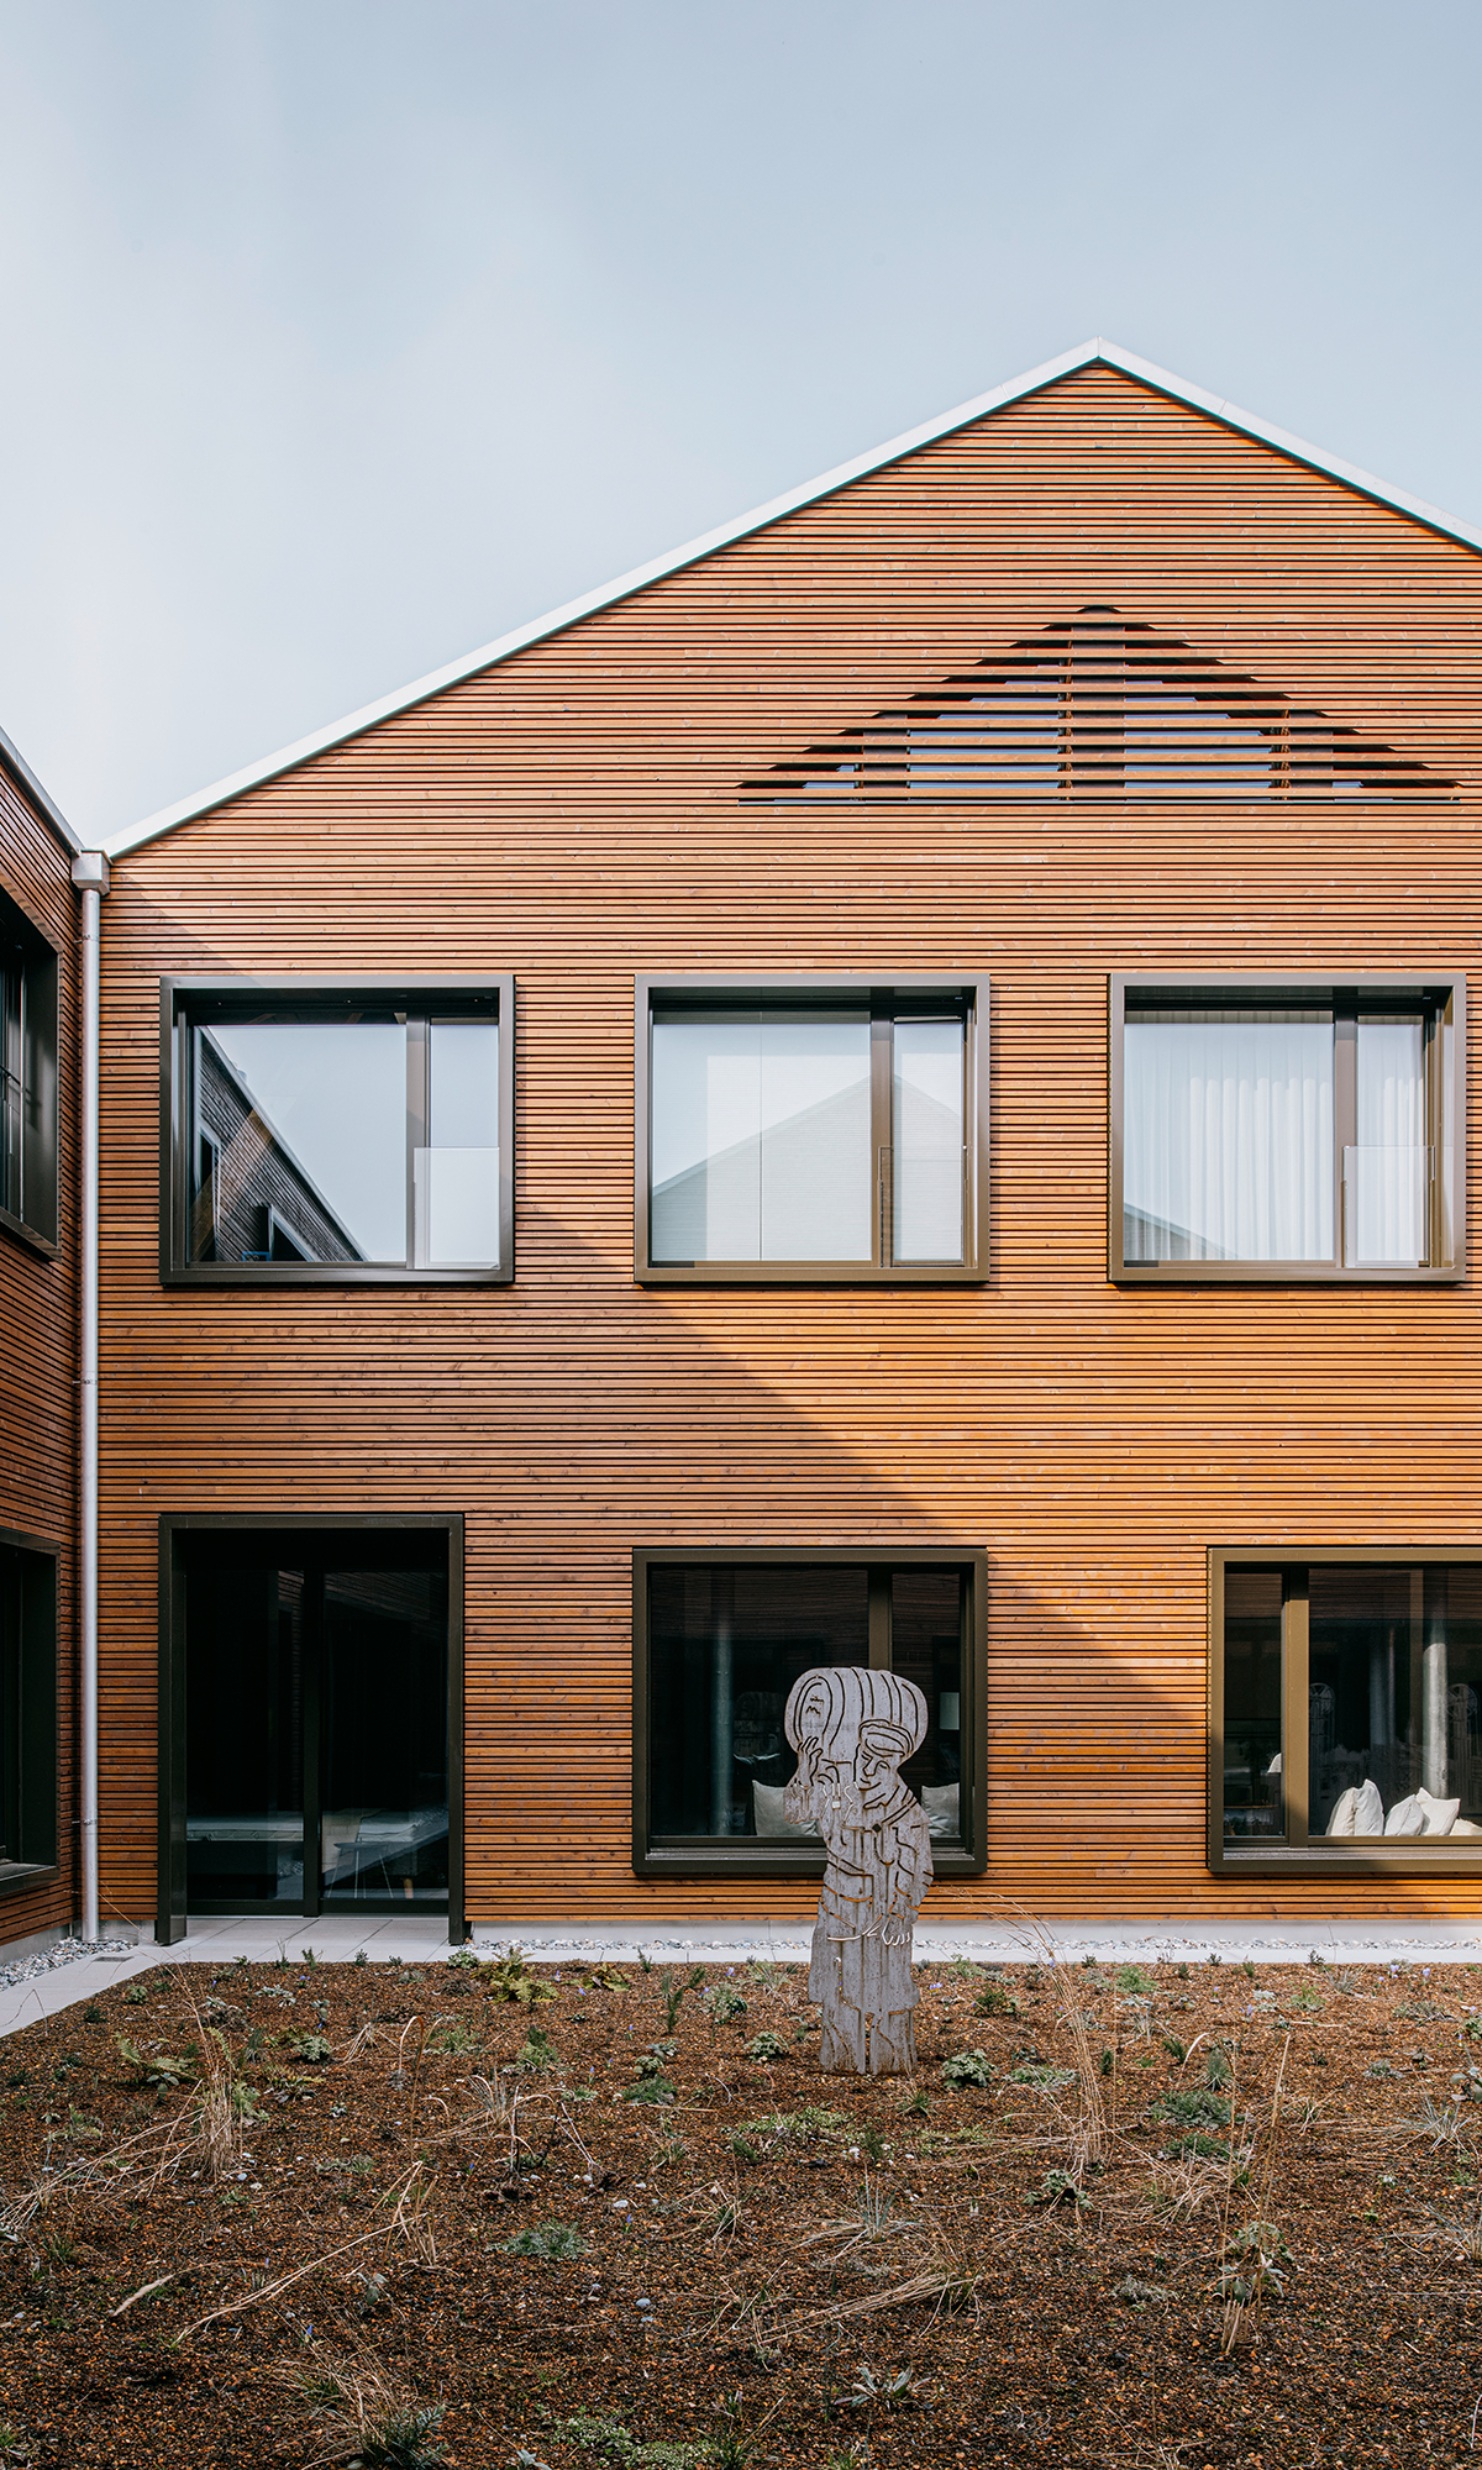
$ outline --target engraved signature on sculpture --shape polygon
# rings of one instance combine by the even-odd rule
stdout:
[[[915,2067],[912,1941],[915,1919],[934,1872],[927,1815],[899,1774],[900,1764],[920,1746],[929,1724],[926,1699],[914,1682],[882,1669],[842,1666],[805,1671],[790,1692],[784,1719],[787,1738],[798,1754],[798,1767],[786,1790],[784,1809],[790,1822],[817,1826],[828,1855],[813,1942],[808,1990],[823,2012],[820,2064],[824,2070],[880,2074],[908,2073]]]

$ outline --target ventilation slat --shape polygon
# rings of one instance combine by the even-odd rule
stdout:
[[[1087,609],[908,703],[887,708],[743,786],[743,795],[784,803],[820,795],[890,799],[1100,798],[1222,796],[1280,800],[1449,795],[1456,785],[1409,758],[1196,653],[1188,644],[1106,610]]]

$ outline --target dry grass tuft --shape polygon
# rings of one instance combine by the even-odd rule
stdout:
[[[278,2369],[276,2379],[296,2394],[319,2445],[303,2470],[330,2470],[330,2465],[360,2464],[367,2470],[434,2470],[449,2458],[437,2435],[446,2405],[426,2402],[370,2353],[362,2351],[349,2356]],[[298,2452],[301,2439],[291,2439],[281,2449]]]

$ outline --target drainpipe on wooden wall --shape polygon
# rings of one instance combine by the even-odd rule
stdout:
[[[101,852],[84,852],[73,861],[72,878],[81,895],[80,940],[81,978],[79,1150],[80,1203],[78,1592],[79,1596],[80,1682],[78,1762],[82,1940],[93,1943],[99,1936],[98,1558],[98,1442],[99,1076],[101,899],[109,889],[109,862]]]

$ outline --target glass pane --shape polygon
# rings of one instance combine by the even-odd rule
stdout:
[[[1224,1693],[1224,1833],[1227,1840],[1282,1836],[1285,1828],[1282,1776],[1282,1576],[1280,1571],[1228,1570],[1225,1581]]]
[[[870,1027],[861,1010],[832,1014],[734,1013],[656,1018],[652,1028],[651,1243],[655,1261],[868,1261],[871,1257]]]
[[[442,1572],[423,1569],[329,1570],[324,1579],[322,1708],[324,1783],[321,1849],[323,1901],[386,1904],[446,1894],[448,1884],[447,1585]]]
[[[0,1204],[16,1216],[22,1215],[23,1098],[22,972],[18,963],[0,966]]]
[[[1479,1708],[1482,1704],[1482,1568],[1315,1568],[1311,1574],[1311,1832],[1435,1838],[1482,1831],[1482,1750],[1479,1746]]]
[[[415,1151],[416,1265],[430,1267],[491,1267],[499,1254],[498,1025],[434,1020],[430,1025],[430,1145]]]
[[[194,1553],[186,1577],[187,1878],[189,1903],[278,1903],[295,1910],[303,1901],[303,1811],[302,1732],[305,1673],[305,1576],[302,1570],[243,1565],[235,1556],[213,1562],[205,1553]]]
[[[922,1747],[902,1766],[902,1776],[924,1805],[933,1840],[961,1844],[963,1817],[961,1805],[964,1601],[966,1581],[962,1570],[901,1570],[892,1574],[891,1668],[923,1690],[929,1712],[929,1729]]]
[[[1416,1723],[1419,1713],[1420,1599],[1417,1574],[1403,1568],[1316,1568],[1310,1572],[1309,1733],[1310,1833],[1379,1833],[1391,1808],[1408,1798],[1423,1780]]]
[[[812,1827],[789,1827],[782,1812],[782,1796],[796,1763],[783,1731],[783,1712],[792,1683],[814,1665],[868,1664],[868,1579],[864,1567],[739,1566],[732,1568],[665,1566],[650,1569],[650,1821],[655,1836],[814,1836]]]
[[[407,1257],[407,1031],[401,1022],[362,1021],[224,1023],[194,1031],[194,1180],[190,1216],[191,1260],[406,1263]]]
[[[1124,1256],[1129,1263],[1177,1260],[1331,1260],[1333,1256],[1333,1030],[1330,1010],[1128,1009],[1124,1034],[1123,1176],[1124,1180]]]
[[[1361,1016],[1357,1024],[1357,1144],[1344,1152],[1346,1260],[1351,1264],[1418,1266],[1427,1261],[1430,1152],[1426,1139],[1424,1024],[1419,1015],[1387,1017]]]
[[[893,1130],[894,1184],[893,1254],[897,1261],[959,1261],[963,1258],[964,1024],[959,1018],[942,1021],[898,1020],[894,1026]]]

